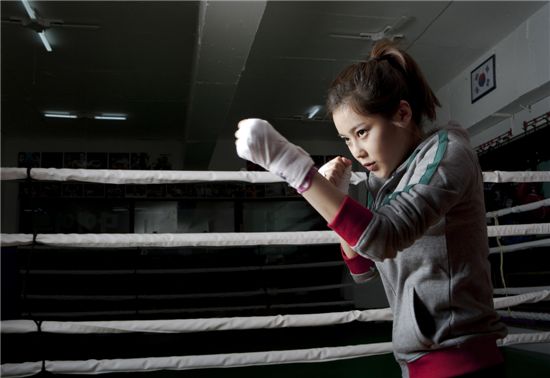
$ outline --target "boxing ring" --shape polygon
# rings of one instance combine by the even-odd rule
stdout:
[[[181,370],[257,366],[262,365],[333,361],[392,353],[392,342],[379,342],[367,344],[300,349],[236,353],[134,358],[74,360],[45,360],[2,364],[0,372],[3,377],[23,377],[45,372],[57,374],[88,374],[142,372],[162,370]],[[182,319],[89,321],[5,320],[1,322],[1,334],[26,334],[39,333],[64,334],[187,333],[306,327],[317,327],[358,322],[391,322],[392,316],[390,308],[309,314],[284,314],[272,316],[259,316]],[[1,234],[1,247],[34,246],[92,249],[105,248],[127,248],[222,247],[312,245],[339,244],[339,238],[331,231],[293,232],[150,234]],[[253,183],[276,183],[282,180],[268,172],[133,171],[26,168],[2,168],[1,180],[52,181],[70,181],[105,184],[163,184],[223,181]],[[550,223],[541,223],[514,225],[498,225],[498,218],[508,214],[531,211],[550,206],[550,198],[539,201],[487,213],[487,219],[495,223],[487,227],[488,237],[519,236],[533,235],[538,239],[509,245],[499,245],[490,249],[491,254],[502,254],[550,246]],[[550,314],[512,311],[513,306],[550,300],[550,286],[522,287],[506,287],[493,291],[496,296],[493,303],[500,314],[511,318],[550,321]],[[483,172],[485,183],[507,183],[550,182],[550,172]],[[539,343],[550,343],[550,332],[511,334],[498,342],[500,346]],[[355,186],[365,180],[366,173],[353,173],[351,183]]]

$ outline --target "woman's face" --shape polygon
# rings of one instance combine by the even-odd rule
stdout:
[[[389,120],[379,115],[366,116],[356,113],[350,106],[342,105],[333,112],[333,119],[340,137],[344,140],[353,156],[360,164],[379,178],[388,178],[406,158],[412,149],[418,144],[420,139],[418,129],[411,119],[411,112],[410,107],[406,101],[401,101],[399,108],[395,115]]]

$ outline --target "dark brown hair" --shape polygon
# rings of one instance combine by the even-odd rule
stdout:
[[[328,92],[327,107],[329,113],[331,114],[342,105],[349,105],[357,114],[368,115],[379,114],[389,119],[395,114],[401,100],[405,100],[410,104],[412,111],[412,119],[419,126],[424,116],[433,121],[436,117],[435,106],[441,106],[416,63],[409,54],[397,47],[395,43],[386,39],[376,43],[373,48],[367,61],[354,64],[344,69],[336,78],[331,85]]]

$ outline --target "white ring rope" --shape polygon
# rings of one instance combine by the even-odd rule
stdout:
[[[497,288],[493,289],[493,293],[498,295],[521,294],[534,292],[546,290],[550,290],[550,286],[540,286],[536,287],[517,287]]]
[[[253,183],[267,183],[284,182],[281,178],[269,172],[227,171],[171,171],[149,170],[118,170],[96,169],[66,169],[44,168],[32,168],[30,171],[30,178],[42,181],[59,181],[63,182],[70,181],[110,184],[162,184],[208,182],[217,181],[237,181]],[[27,178],[27,168],[2,168],[1,175],[1,180],[19,180]]]
[[[538,182],[550,182],[550,171],[495,171],[491,172],[483,172],[483,182],[500,183],[504,183],[513,182],[517,183]]]
[[[546,313],[522,312],[524,311],[509,311],[501,310],[496,312],[503,317],[510,317],[515,319],[528,320],[546,321],[550,321],[550,314]]]
[[[45,361],[45,371],[56,374],[89,374],[135,372],[147,372],[161,370],[184,370],[214,368],[245,367],[278,364],[324,362],[365,357],[391,353],[393,349],[391,342],[382,342],[369,344],[346,346],[292,350],[201,355],[140,358],[100,360],[72,361]],[[529,343],[550,343],[550,332],[539,333],[513,334],[496,342],[500,346],[505,346]],[[41,362],[19,364],[1,364],[1,373],[2,377],[21,377],[35,374],[40,372]]]
[[[30,177],[37,180],[48,181],[73,181],[114,184],[161,184],[190,182],[233,181],[240,181],[254,183],[267,183],[284,182],[281,178],[269,172],[229,171],[166,171],[144,170],[110,170],[76,169],[32,168],[30,172]],[[550,182],[550,171],[529,171],[525,172],[503,171],[495,171],[493,172],[483,172],[483,181],[495,183],[514,182]],[[27,168],[8,168],[0,168],[0,180],[21,180],[27,178]],[[357,184],[365,180],[367,176],[366,172],[352,172],[351,184]]]
[[[157,320],[76,322],[42,321],[41,326],[41,332],[62,333],[68,334],[75,333],[81,334],[98,333],[124,333],[139,332],[162,333],[186,333],[212,331],[262,329],[305,327],[315,327],[349,323],[355,321],[367,322],[374,321],[392,321],[392,314],[389,308],[361,311],[357,310],[327,313],[246,317],[206,318],[191,319]],[[38,331],[36,323],[29,320],[7,320],[2,322],[2,333],[29,333]]]
[[[56,247],[101,248],[135,248],[140,247],[144,248],[159,247],[167,248],[176,247],[220,247],[270,245],[304,245],[339,244],[339,237],[332,231],[303,231],[301,232],[291,232],[207,233],[161,234],[36,234],[36,243],[43,245]],[[505,236],[518,236],[550,234],[550,223],[542,223],[538,224],[531,224],[496,226],[487,226],[488,237]],[[5,247],[14,246],[33,245],[33,234],[0,234],[1,245]]]
[[[521,344],[538,343],[550,343],[550,332],[540,332],[538,333],[528,333],[514,334],[510,334],[503,339],[497,341],[497,345],[501,346],[505,346]]]
[[[126,332],[181,333],[223,330],[235,330],[273,328],[304,327],[313,327],[348,323],[355,321],[367,322],[376,321],[392,321],[392,314],[390,308],[355,311],[314,314],[284,315],[251,317],[208,318],[169,320],[152,320],[76,322],[42,321],[41,326],[42,332],[63,333],[119,333]],[[525,303],[533,303],[550,300],[550,290],[541,291],[503,298],[494,298],[495,310],[514,306]],[[30,320],[7,320],[1,322],[2,333],[25,333],[38,331],[36,324]]]
[[[213,368],[244,367],[279,364],[314,362],[324,362],[391,353],[392,349],[392,342],[361,345],[291,350],[202,355],[159,357],[123,359],[74,361],[45,361],[46,371],[59,374],[91,374],[106,373],[139,372],[162,370],[183,370]],[[18,373],[17,364],[2,364],[2,377],[25,376],[11,374]]]
[[[501,309],[527,303],[536,303],[542,301],[546,301],[550,299],[550,290],[545,290],[541,291],[522,294],[508,297],[494,298],[494,309]]]
[[[5,363],[0,366],[0,376],[14,378],[31,376],[40,373],[42,369],[42,361],[38,361],[34,362],[14,363]]]
[[[550,234],[550,223],[537,223],[535,224],[524,224],[506,225],[488,226],[487,228],[489,237],[514,236],[538,235],[545,234]]]
[[[547,239],[543,239],[526,242],[516,244],[500,246],[489,248],[489,254],[500,253],[504,253],[536,248],[546,247],[550,246],[550,238],[545,238]]]
[[[145,170],[111,170],[77,169],[32,168],[29,175],[33,179],[43,181],[72,181],[92,183],[115,184],[164,184],[210,182],[218,181],[223,182],[229,182],[233,181],[253,183],[277,183],[286,181],[269,172],[241,171],[167,171]],[[22,180],[27,178],[27,168],[1,168],[1,180]],[[353,172],[350,183],[355,185],[366,180],[366,172]]]
[[[105,248],[167,247],[219,247],[242,246],[271,245],[303,245],[336,244],[340,242],[337,236],[333,231],[306,231],[304,232],[266,232],[234,233],[198,233],[176,234],[38,234],[35,242],[45,245],[57,247]],[[31,245],[34,236],[30,234],[1,234],[1,246]]]
[[[538,209],[543,207],[550,206],[550,199],[545,199],[543,200],[534,202],[523,205],[507,208],[487,213],[485,218],[490,218],[499,217],[513,213],[519,213],[526,212]]]
[[[242,306],[199,307],[193,308],[189,307],[181,308],[151,309],[127,310],[103,311],[86,311],[70,312],[66,311],[60,312],[44,312],[34,311],[33,315],[40,318],[48,317],[50,318],[54,317],[58,318],[69,317],[74,318],[78,317],[101,316],[135,316],[136,314],[143,315],[181,315],[181,313],[195,313],[216,312],[239,311],[251,311],[264,310],[269,307],[271,310],[294,308],[314,308],[325,307],[344,306],[351,307],[356,303],[352,300],[341,300],[339,301],[311,302],[302,303],[278,304],[265,305],[267,304]]]

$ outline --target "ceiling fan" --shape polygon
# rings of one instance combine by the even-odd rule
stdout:
[[[45,32],[47,29],[60,27],[71,28],[77,28],[94,30],[100,28],[100,26],[93,24],[71,23],[66,23],[62,20],[56,19],[47,19],[41,17],[35,8],[33,8],[28,0],[20,0],[29,16],[25,18],[17,17],[10,17],[6,19],[2,19],[2,23],[18,25],[35,31],[39,36],[44,46],[48,52],[52,51],[51,45],[47,39]]]
[[[375,42],[386,38],[391,40],[402,39],[405,37],[404,34],[398,34],[394,33],[402,28],[406,24],[413,20],[413,17],[409,16],[402,16],[392,25],[386,25],[382,30],[375,32],[364,32],[356,34],[334,33],[330,34],[330,37],[339,38],[350,39],[369,40]]]
[[[324,107],[321,105],[315,105],[308,108],[304,114],[297,114],[289,116],[275,117],[276,120],[287,121],[310,122],[330,122],[331,120],[327,117],[326,113],[323,113]]]

